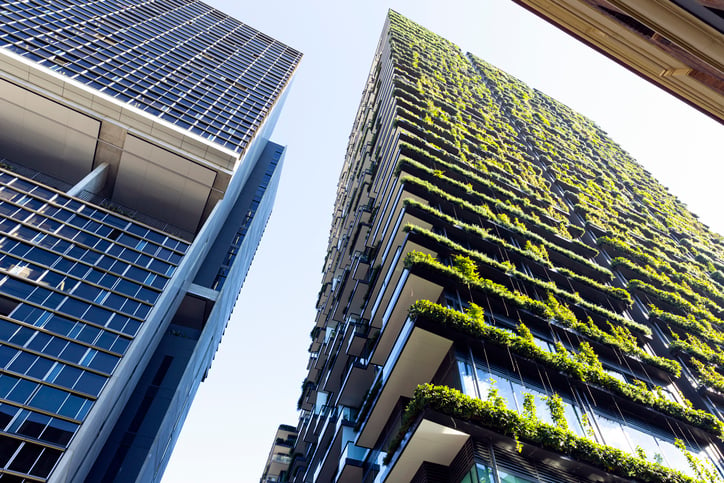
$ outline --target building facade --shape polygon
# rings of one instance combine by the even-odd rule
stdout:
[[[514,0],[519,4],[643,77],[720,122],[724,122],[724,3],[705,0],[679,0],[671,2],[629,2],[622,0]]]
[[[352,131],[339,184],[310,348],[309,370],[301,388],[297,442],[288,471],[288,482],[459,482],[678,481],[722,477],[722,432],[724,428],[723,323],[724,305],[724,244],[721,236],[713,233],[590,120],[396,13],[390,11],[379,43]]]
[[[282,424],[278,428],[276,433],[265,465],[265,469],[259,483],[278,483],[285,480],[287,476],[286,473],[291,462],[291,453],[295,445],[296,437],[296,427]]]
[[[285,148],[268,141],[301,53],[196,0],[155,0],[144,2],[104,0],[98,2],[42,1],[4,3],[0,10],[0,303],[0,479],[10,481],[154,481],[160,479],[194,395],[209,368],[269,216],[279,180]]]

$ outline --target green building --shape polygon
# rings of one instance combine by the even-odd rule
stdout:
[[[307,378],[303,381],[296,444],[284,482],[434,482],[689,481],[721,478],[724,423],[724,243],[590,120],[394,12],[390,12],[366,83],[340,179],[311,344]]]

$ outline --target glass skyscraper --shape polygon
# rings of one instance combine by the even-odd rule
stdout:
[[[177,0],[99,2],[35,1],[4,2],[0,12],[0,481],[152,481],[160,478],[196,390],[209,367],[271,211],[285,148],[268,141],[301,53],[200,2]]]

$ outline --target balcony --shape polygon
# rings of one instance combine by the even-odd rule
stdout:
[[[348,341],[347,342],[346,351],[348,355],[358,357],[362,355],[368,340],[370,326],[368,321],[353,316],[350,320],[349,326],[351,333]]]
[[[354,421],[356,418],[356,411],[346,407],[342,407],[332,414],[328,420],[327,427],[321,435],[317,449],[318,454],[315,454],[314,458],[317,462],[317,466],[314,472],[313,481],[333,481],[333,478],[338,472],[340,456],[350,443],[355,438]]]
[[[337,404],[353,407],[359,407],[363,400],[367,390],[371,387],[376,375],[376,366],[369,364],[367,360],[358,357],[354,357],[349,359],[347,372],[341,384]]]
[[[362,427],[356,445],[369,448],[373,447],[401,397],[411,398],[417,385],[430,382],[440,367],[453,344],[451,340],[417,327],[413,321],[407,319],[397,340],[379,376],[382,382],[380,391],[372,405],[365,423]]]
[[[362,464],[367,455],[368,450],[357,446],[348,441],[339,459],[339,467],[334,480],[335,483],[357,483],[362,481],[363,473],[363,469]]]
[[[383,310],[378,311],[373,317],[379,321],[381,332],[377,343],[371,356],[371,363],[378,365],[384,365],[393,346],[398,339],[398,335],[407,317],[409,308],[415,301],[423,299],[434,301],[439,300],[443,290],[442,286],[437,283],[413,274],[403,267],[401,259],[398,263],[399,268],[391,267],[389,272],[401,272],[395,285],[390,285],[386,279],[388,286],[379,296],[382,301]],[[403,247],[405,252],[420,249],[419,245],[407,242]]]
[[[380,482],[411,481],[423,462],[427,462],[444,466],[449,466],[471,436],[467,433],[427,419],[422,419],[416,427],[408,433],[401,446],[402,450],[392,462],[386,474],[381,474]]]

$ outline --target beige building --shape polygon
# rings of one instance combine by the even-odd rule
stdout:
[[[623,0],[514,0],[519,4],[687,103],[721,122],[724,120],[724,0],[638,0],[634,2]]]

